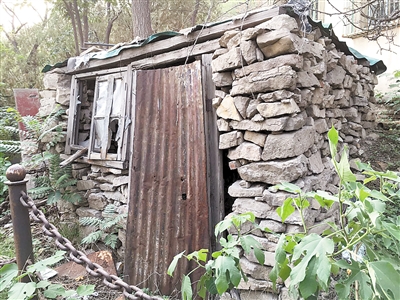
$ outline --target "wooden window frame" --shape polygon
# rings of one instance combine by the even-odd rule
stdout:
[[[65,151],[66,154],[72,154],[72,150],[81,150],[87,147],[79,144],[79,127],[81,108],[82,90],[83,82],[89,80],[95,81],[95,86],[90,127],[88,151],[86,155],[77,159],[77,161],[91,164],[124,169],[128,167],[129,153],[130,132],[133,132],[132,112],[131,107],[132,100],[133,82],[135,78],[135,72],[130,66],[121,70],[121,67],[117,70],[113,69],[74,75],[71,82],[71,90],[67,135]],[[100,104],[105,104],[103,118],[101,147],[97,147],[100,141],[96,139],[96,131],[100,128],[95,126],[95,120],[100,118],[97,110]],[[107,94],[104,101],[104,92],[100,95],[99,84],[107,81]],[[115,137],[116,153],[109,153],[111,138],[110,133]],[[111,121],[116,126],[117,130],[112,131],[110,128]],[[116,85],[120,87],[120,93],[115,89]],[[102,98],[103,103],[98,103],[101,96]],[[118,96],[118,100],[113,98]],[[116,82],[120,80],[119,85]]]

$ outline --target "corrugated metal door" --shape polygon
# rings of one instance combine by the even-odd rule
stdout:
[[[189,270],[187,264],[180,264],[173,279],[166,274],[167,269],[174,256],[185,249],[187,253],[203,248],[208,248],[210,243],[209,232],[209,212],[207,194],[207,170],[201,71],[200,61],[187,65],[154,70],[136,71],[136,91],[133,91],[135,107],[135,123],[130,175],[130,196],[125,265],[125,274],[129,283],[168,295],[180,289],[180,280]]]

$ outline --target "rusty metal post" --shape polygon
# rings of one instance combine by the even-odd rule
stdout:
[[[26,268],[28,260],[33,263],[34,261],[30,222],[28,210],[20,203],[21,191],[26,192],[26,182],[29,180],[25,180],[26,171],[20,164],[14,164],[7,169],[6,176],[9,181],[4,182],[8,185],[9,192],[10,204],[13,227],[13,232],[17,264],[20,271],[24,271]],[[22,280],[24,282],[30,282],[29,276],[24,276]]]

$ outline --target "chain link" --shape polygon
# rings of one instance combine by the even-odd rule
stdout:
[[[20,199],[21,204],[29,210],[30,215],[35,222],[42,224],[42,229],[45,235],[54,239],[58,248],[69,253],[69,256],[72,261],[78,264],[85,266],[87,272],[91,275],[103,279],[103,284],[113,290],[120,290],[126,298],[133,300],[145,299],[146,300],[163,300],[160,297],[148,295],[139,288],[131,285],[123,281],[118,277],[110,274],[99,265],[91,261],[83,252],[76,249],[69,240],[60,234],[55,226],[48,221],[42,211],[37,208],[34,202],[26,193],[22,191]]]

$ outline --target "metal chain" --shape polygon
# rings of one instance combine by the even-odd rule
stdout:
[[[103,284],[113,290],[121,290],[126,298],[133,300],[145,299],[146,300],[162,300],[162,298],[155,296],[150,296],[137,287],[126,283],[118,277],[110,274],[99,265],[97,263],[93,263],[83,252],[76,249],[69,240],[60,234],[55,226],[48,221],[42,211],[37,208],[34,202],[25,192],[21,191],[21,195],[20,200],[21,204],[29,210],[29,213],[35,222],[43,224],[42,229],[44,234],[54,239],[58,248],[69,253],[70,259],[76,263],[81,265],[85,265],[87,273],[95,277],[103,278]]]

